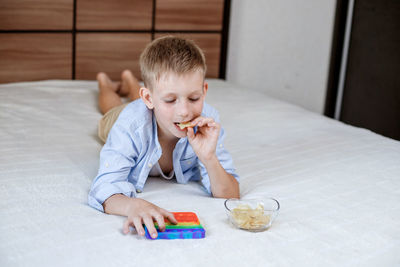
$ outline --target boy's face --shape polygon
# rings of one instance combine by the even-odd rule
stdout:
[[[158,126],[159,137],[164,137],[169,139],[185,137],[187,133],[186,129],[181,130],[176,124],[191,121],[201,115],[206,93],[208,88],[208,84],[204,82],[203,73],[200,71],[195,71],[190,73],[181,75],[173,73],[165,73],[160,79],[154,83],[154,88],[150,90],[146,88],[141,88],[140,94],[147,107],[154,110]]]

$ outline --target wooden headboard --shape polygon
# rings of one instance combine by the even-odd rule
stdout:
[[[0,83],[52,79],[75,79],[94,80],[98,71],[106,72],[114,79],[119,79],[122,70],[130,68],[136,76],[140,77],[138,58],[145,46],[153,39],[166,34],[180,35],[194,40],[205,52],[208,67],[207,78],[225,78],[226,50],[230,0],[64,0],[2,0],[0,12]]]

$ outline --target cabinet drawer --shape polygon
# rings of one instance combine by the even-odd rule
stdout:
[[[106,72],[114,80],[120,80],[120,74],[125,69],[130,69],[134,75],[141,79],[140,73],[139,60],[140,54],[151,40],[151,34],[143,33],[78,33],[76,40],[76,79],[86,79],[91,80],[96,79],[96,74],[101,71]]]
[[[224,0],[157,0],[156,3],[156,7],[155,30],[215,30],[219,31],[222,30]]]
[[[73,24],[73,0],[59,0],[55,1],[51,0],[42,0],[38,1],[24,0],[1,0],[0,9],[0,29],[3,30],[72,30]]]
[[[106,0],[77,0],[77,29],[80,30],[150,30],[152,22],[152,1],[146,0],[112,0],[114,1]]]
[[[68,33],[50,33],[46,34],[36,33],[0,33],[0,83],[23,81],[29,81],[51,79],[72,79],[72,34]]]

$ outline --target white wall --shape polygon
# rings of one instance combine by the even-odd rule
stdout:
[[[230,30],[228,48],[227,80],[243,86],[248,90],[262,90],[272,96],[304,107],[312,111],[323,113],[326,92],[335,9],[336,0],[232,0],[231,7]]]

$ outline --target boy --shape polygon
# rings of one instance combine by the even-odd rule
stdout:
[[[205,82],[206,66],[204,56],[199,47],[192,42],[181,38],[169,36],[157,39],[148,45],[140,57],[140,64],[144,87],[140,87],[137,81],[129,71],[122,72],[122,84],[114,83],[103,73],[98,73],[98,78],[100,90],[99,97],[100,110],[105,114],[99,125],[99,137],[106,142],[100,154],[100,165],[98,174],[92,184],[88,199],[90,206],[109,214],[123,215],[128,217],[123,226],[124,233],[129,233],[129,226],[134,226],[139,235],[144,236],[143,224],[145,224],[153,238],[158,237],[153,221],[157,221],[161,231],[165,230],[164,217],[168,218],[172,223],[176,223],[173,214],[143,199],[137,198],[135,192],[140,193],[148,176],[159,176],[169,179],[175,177],[178,183],[186,183],[190,181],[201,181],[207,191],[215,197],[228,198],[239,198],[238,177],[235,173],[231,157],[222,145],[224,133],[219,124],[217,111],[204,102],[209,85]],[[123,105],[119,97],[125,94],[134,102]],[[191,126],[181,129],[182,123]]]

